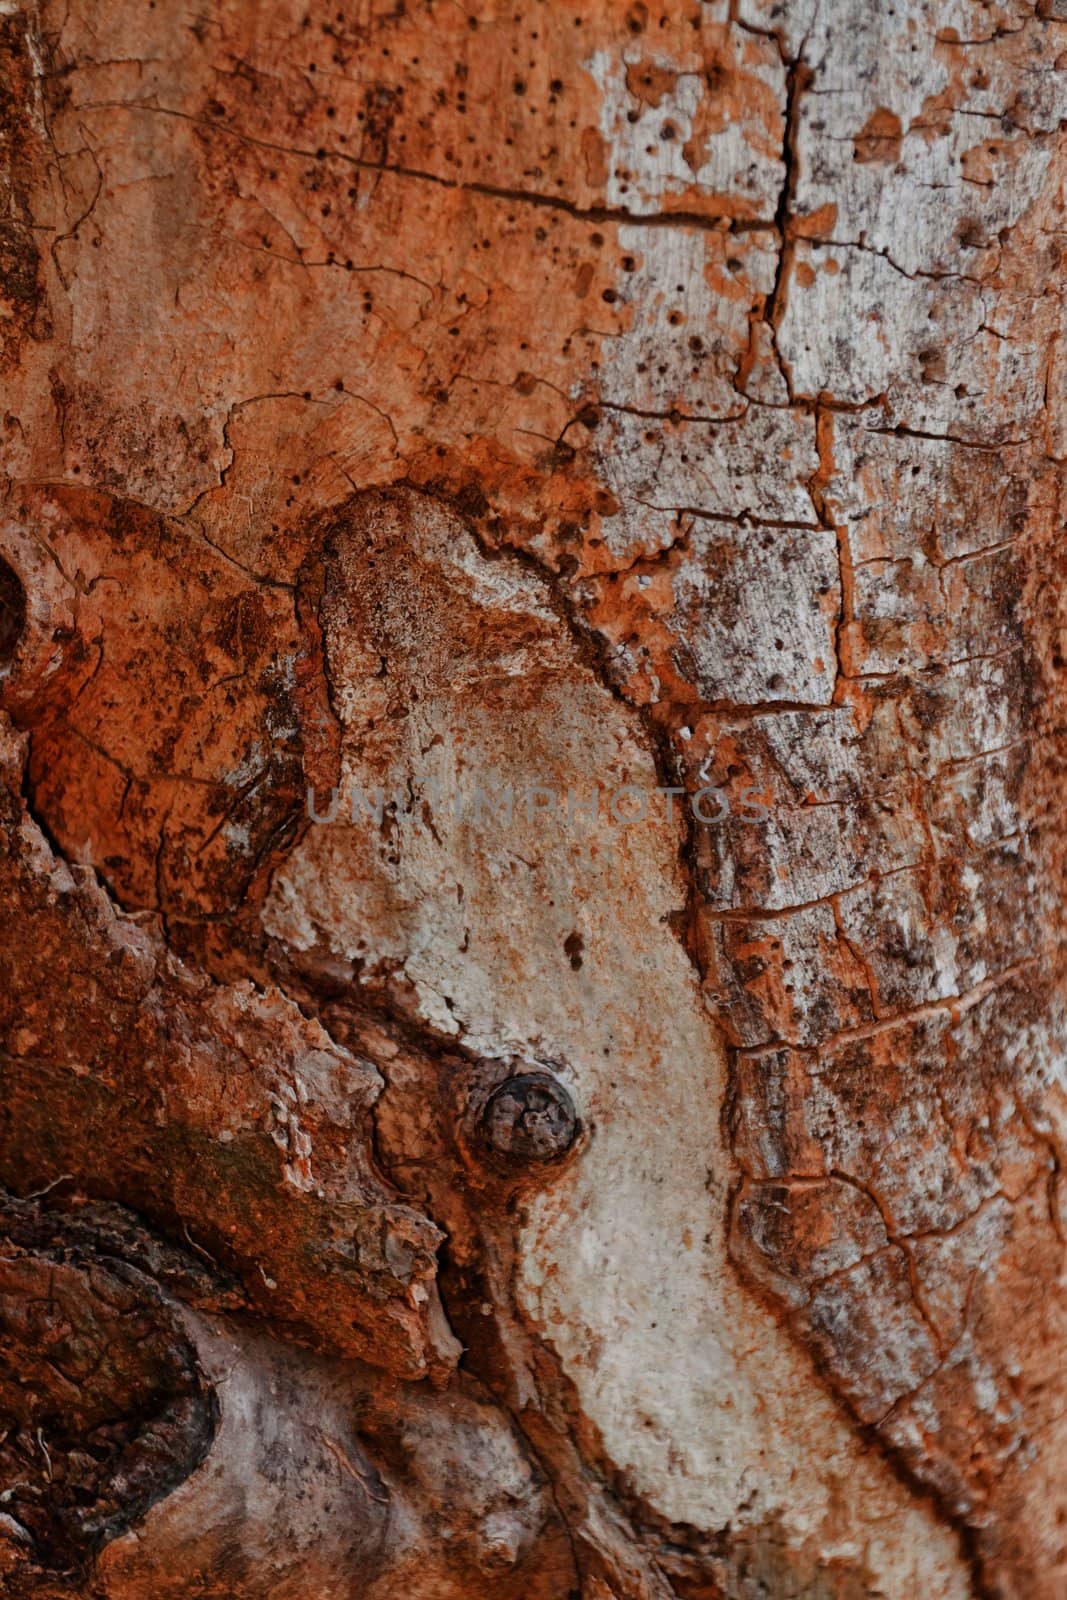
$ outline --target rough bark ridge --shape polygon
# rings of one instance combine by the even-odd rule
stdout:
[[[1067,17],[1059,4],[834,0],[418,6],[5,0],[0,6],[2,513],[0,520],[0,1184],[0,1573],[12,1596],[564,1600],[982,1595],[1057,1600],[1067,1585],[1063,1247],[1063,461]],[[696,821],[683,791],[725,795],[718,821]],[[589,806],[626,786],[644,821]]]

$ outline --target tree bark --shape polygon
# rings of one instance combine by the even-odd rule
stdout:
[[[0,1585],[5,1596],[91,1600],[673,1600],[1060,1599],[1067,1591],[1067,1301],[1064,1278],[1064,553],[1067,10],[1059,0],[800,0],[375,3],[2,0],[0,682]]]

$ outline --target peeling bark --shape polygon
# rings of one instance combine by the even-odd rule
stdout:
[[[565,1600],[1058,1598],[1067,1584],[1063,1268],[1063,327],[1067,21],[1056,4],[832,0],[383,7],[11,2],[0,8],[0,452],[0,1226],[0,1573],[12,1596]]]

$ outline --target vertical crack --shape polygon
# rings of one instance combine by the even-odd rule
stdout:
[[[791,368],[779,347],[778,333],[788,302],[788,287],[795,251],[793,222],[800,172],[798,141],[801,97],[814,81],[814,73],[803,58],[808,37],[803,40],[796,59],[789,59],[781,34],[775,36],[786,70],[783,151],[784,175],[773,220],[779,237],[779,250],[773,285],[764,310],[764,319],[770,329],[772,344],[792,404],[796,399]]]

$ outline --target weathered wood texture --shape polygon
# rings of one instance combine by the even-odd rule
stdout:
[[[1060,1600],[1067,1591],[1067,1300],[1064,1287],[1063,724],[1067,12],[1059,0],[863,0],[330,4],[306,0],[1,0],[0,758],[0,1224],[0,1581],[11,1596],[273,1600],[709,1600],[714,1597]],[[681,792],[715,788],[724,814],[701,822]],[[644,821],[587,807],[626,786]]]

